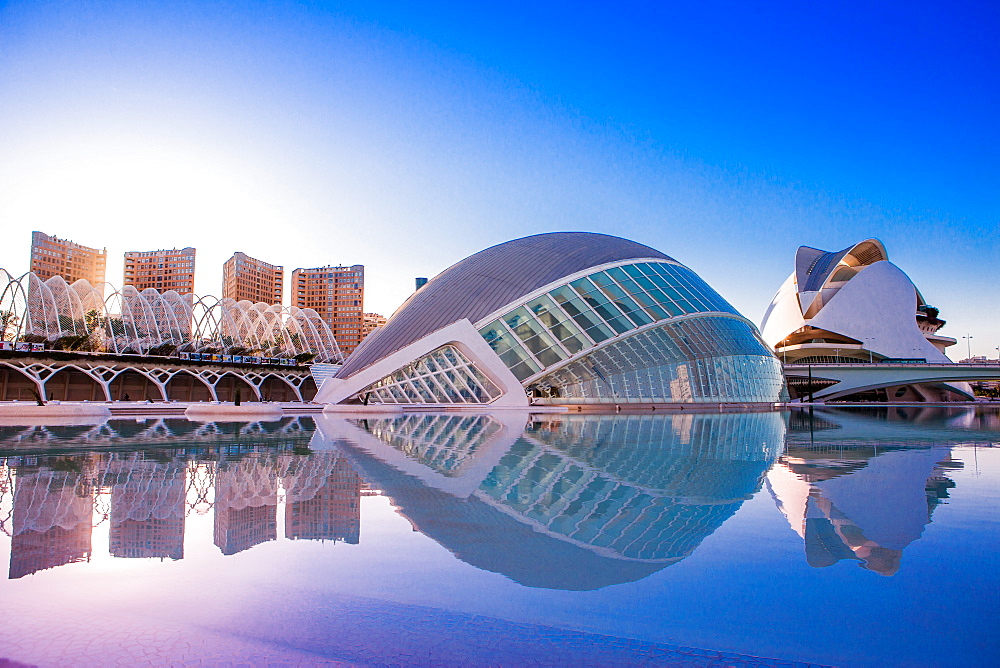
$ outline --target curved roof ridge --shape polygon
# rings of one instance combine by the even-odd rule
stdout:
[[[554,232],[528,236],[492,246],[467,257],[445,269],[414,293],[394,312],[385,325],[369,335],[344,363],[337,376],[343,378],[351,376],[386,356],[427,335],[463,318],[475,322],[513,301],[561,278],[601,264],[638,258],[673,259],[657,250],[636,242],[605,234],[586,232]]]
[[[814,292],[820,290],[844,257],[851,255],[857,259],[861,264],[866,266],[878,261],[888,261],[888,256],[883,243],[876,238],[872,237],[835,252],[818,249],[806,246],[800,246],[796,253],[795,268],[796,281],[799,292]],[[872,245],[874,249],[865,249],[865,253],[860,251],[865,245]]]

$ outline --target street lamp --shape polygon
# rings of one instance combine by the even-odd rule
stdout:
[[[967,359],[971,360],[971,339],[974,337],[970,334],[961,337],[967,340]]]

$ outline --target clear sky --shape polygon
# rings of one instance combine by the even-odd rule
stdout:
[[[799,244],[835,251],[874,235],[949,323],[941,333],[961,339],[953,358],[966,357],[963,335],[972,334],[972,352],[996,357],[1000,336],[1000,4],[987,2],[810,3],[268,2],[51,2],[31,0],[0,3],[0,266],[19,274],[27,269],[32,229],[110,250],[109,281],[120,285],[122,252],[194,245],[198,250],[197,293],[221,293],[221,264],[236,250],[285,267],[363,263],[367,273],[366,309],[390,314],[410,292],[416,276],[431,276],[474,251],[512,238],[546,231],[587,230],[624,236],[660,249],[694,269],[756,322],[789,272]]]

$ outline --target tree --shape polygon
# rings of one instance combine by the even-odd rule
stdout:
[[[17,330],[21,322],[19,317],[11,310],[0,310],[0,340],[12,340],[16,335]]]
[[[101,316],[99,310],[93,309],[86,313],[84,318],[88,331],[93,332],[97,331],[102,328],[104,324],[104,320]]]

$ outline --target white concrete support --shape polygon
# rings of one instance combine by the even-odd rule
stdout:
[[[348,378],[330,378],[324,382],[315,399],[317,403],[338,404],[349,399],[372,384],[390,375],[407,364],[445,345],[453,345],[474,363],[502,392],[501,396],[488,405],[494,408],[517,407],[528,407],[529,402],[521,383],[501,361],[468,319],[461,319],[418,340],[391,354]]]

